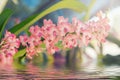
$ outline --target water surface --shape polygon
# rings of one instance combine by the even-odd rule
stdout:
[[[0,67],[0,80],[33,80],[50,79],[74,79],[91,80],[111,80],[116,76],[120,76],[120,66],[118,65],[112,65],[108,66],[101,63],[102,64],[99,64],[95,61],[92,60],[85,63],[82,63],[79,61],[72,62],[72,60],[69,64],[67,61],[67,63],[63,60],[57,60],[57,59],[55,60],[50,62],[49,60],[48,62],[42,61],[44,62],[39,61],[35,62],[37,61],[31,61],[25,64],[21,63],[22,64],[15,62],[12,64],[1,64]]]

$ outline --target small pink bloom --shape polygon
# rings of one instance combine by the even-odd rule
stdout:
[[[43,34],[40,27],[38,25],[30,27],[29,31],[31,34],[31,35],[39,37],[42,37],[42,33]]]
[[[68,18],[63,18],[65,17],[62,16],[58,17],[58,24],[67,23],[68,23]]]
[[[58,34],[62,37],[66,35],[68,33],[73,33],[74,32],[74,28],[72,26],[70,22],[69,24],[67,17],[66,19],[62,16],[58,18],[58,24],[57,25],[59,32],[60,30],[60,34]]]
[[[94,21],[95,20],[90,21],[87,23],[91,29],[92,35],[94,40],[95,39],[96,39],[100,42],[104,42],[107,40],[105,39],[108,35],[108,34],[110,27],[108,20],[108,17],[107,19],[106,15],[101,12],[100,11],[97,15],[98,20]]]
[[[32,58],[32,56],[36,54],[34,47],[28,47],[26,48],[27,56],[27,57]]]
[[[77,46],[78,44],[77,40],[78,40],[76,35],[72,34],[69,34],[66,36],[65,37],[63,40],[63,44],[65,48],[72,48]]]
[[[23,35],[25,36],[21,36],[19,37],[21,42],[23,46],[27,46],[28,39],[29,39],[27,35]]]
[[[7,31],[6,30],[5,36],[2,40],[0,44],[0,55],[1,53],[0,61],[1,59],[4,63],[8,63],[11,62],[12,58],[13,60],[13,56],[16,52],[17,53],[18,50],[17,49],[19,48],[20,44],[20,42],[18,38],[15,38],[17,37],[13,34]]]
[[[44,27],[48,27],[55,26],[55,24],[53,24],[52,20],[49,19],[49,20],[44,19],[43,25],[44,23]]]
[[[54,46],[50,46],[47,48],[47,52],[50,54],[53,54],[57,51],[59,51],[58,47]]]
[[[79,20],[78,20],[75,18],[73,18],[72,24],[74,27],[75,32],[78,38],[79,46],[80,47],[86,45],[87,46],[90,41],[91,41],[92,37],[91,31],[88,25],[84,23]]]
[[[48,53],[52,54],[59,50],[55,45],[59,40],[58,36],[56,39],[52,40],[47,39],[43,42],[46,44],[46,48]]]

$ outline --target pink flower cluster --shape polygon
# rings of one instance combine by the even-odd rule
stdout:
[[[72,23],[68,22],[68,19],[61,16],[58,18],[58,22],[59,23],[55,24],[50,20],[47,20],[45,19],[42,27],[39,27],[38,25],[30,27],[29,31],[31,35],[29,36],[26,35],[20,36],[20,40],[23,46],[27,46],[26,47],[27,56],[31,58],[34,55],[41,52],[43,50],[41,46],[43,44],[45,44],[46,48],[46,49],[48,52],[49,53],[56,53],[54,52],[60,50],[56,44],[60,41],[61,41],[64,48],[72,48],[77,46],[81,47],[86,46],[92,41],[90,40],[98,40],[100,42],[105,42],[105,38],[107,37],[108,33],[110,27],[108,23],[108,18],[101,12],[96,16],[98,20],[91,20],[87,22],[83,23],[83,22],[75,18],[73,18]]]
[[[108,35],[108,33],[110,29],[109,21],[107,17],[108,16],[104,16],[106,15],[101,12],[100,11],[97,15],[96,19],[98,19],[96,21],[92,20],[94,21],[90,21],[87,23],[90,28],[94,39],[96,39],[100,42],[104,42],[107,40],[105,39]]]
[[[6,63],[12,61],[13,58],[12,58],[15,53],[17,52],[20,45],[20,42],[18,38],[15,37],[17,36],[13,34],[7,31],[6,30],[5,36],[2,40],[0,44],[0,61],[4,61],[4,63]]]
[[[97,20],[93,20],[93,19],[83,23],[83,22],[75,18],[73,18],[71,23],[67,21],[69,20],[68,19],[61,16],[58,18],[58,23],[56,24],[53,23],[52,20],[47,20],[45,19],[42,27],[39,27],[38,25],[30,27],[29,32],[30,32],[30,36],[26,35],[23,35],[19,37],[19,39],[13,34],[7,31],[6,32],[4,38],[1,40],[0,45],[0,61],[4,61],[4,63],[6,63],[12,61],[13,57],[14,54],[17,53],[18,49],[19,49],[20,43],[26,48],[27,57],[32,58],[33,55],[37,55],[37,53],[41,53],[44,49],[45,50],[49,53],[55,53],[55,52],[60,50],[60,48],[58,44],[60,42],[62,46],[62,48],[66,49],[67,48],[72,48],[77,47],[77,46],[81,48],[81,47],[86,46],[93,40],[97,40],[99,42],[105,42],[106,39],[105,38],[107,37],[109,29],[110,29],[108,18],[101,12],[97,14],[96,19]],[[44,44],[44,48],[43,46]]]

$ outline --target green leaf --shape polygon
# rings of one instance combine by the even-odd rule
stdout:
[[[58,41],[58,43],[54,45],[61,49],[63,48],[62,41]]]
[[[19,50],[13,57],[15,59],[19,59],[17,58],[21,57],[26,54],[26,49],[21,49],[23,50]]]
[[[41,48],[46,48],[46,47],[45,43],[41,43],[43,44],[40,44]]]
[[[15,33],[17,35],[21,32],[28,28],[37,21],[48,14],[57,10],[62,9],[71,9],[80,13],[84,11],[87,11],[87,7],[82,3],[76,0],[61,0],[61,1],[55,4],[49,8],[40,13],[36,15],[31,16],[17,25],[16,25],[8,31],[12,31],[10,32]]]
[[[12,14],[13,13],[12,10],[8,9],[5,9],[0,15],[0,40],[2,36],[2,34],[3,32],[8,20]]]
[[[26,64],[26,56],[25,56],[20,59],[20,60],[22,64]]]

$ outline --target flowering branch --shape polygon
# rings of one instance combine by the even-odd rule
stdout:
[[[18,40],[14,34],[9,33],[11,32],[6,32],[5,37],[1,42],[0,45],[0,55],[4,55],[9,53],[13,55],[14,54],[16,53],[18,48],[19,48],[20,42],[26,49],[26,56],[30,58],[32,58],[32,56],[37,55],[37,54],[43,52],[45,49],[48,53],[52,54],[56,52],[57,51],[61,50],[61,48],[67,49],[65,48],[70,48],[70,49],[78,46],[80,48],[84,46],[87,46],[92,40],[96,40],[101,43],[104,42],[105,42],[105,38],[107,37],[110,27],[108,23],[108,18],[101,12],[97,14],[96,19],[98,20],[90,20],[84,23],[81,21],[75,18],[73,18],[72,23],[68,22],[68,19],[61,16],[58,19],[58,23],[56,24],[53,23],[52,20],[47,20],[45,19],[42,27],[39,27],[38,25],[30,27],[29,32],[30,32],[30,36],[26,35],[21,35]],[[1,56],[0,58],[1,60]]]
[[[0,44],[0,61],[3,61],[5,63],[12,61],[12,58],[14,54],[18,52],[18,49],[20,45],[20,42],[18,38],[15,37],[17,36],[13,34],[7,31],[6,30],[5,36],[2,40]]]
[[[58,42],[60,43],[61,41],[61,45],[64,49],[69,48],[73,48],[78,46],[80,48],[84,46],[86,46],[93,40],[97,40],[99,42],[105,42],[105,38],[107,37],[110,27],[108,23],[108,18],[101,12],[97,14],[97,20],[91,20],[87,22],[84,23],[79,20],[75,18],[73,18],[72,23],[69,23],[67,18],[62,17],[64,16],[59,16],[57,25],[55,24],[50,20],[44,20],[44,23],[42,27],[37,26],[39,25],[33,26],[29,29],[29,31],[31,35],[29,37],[26,35],[20,36],[20,40],[22,44],[22,45],[26,47],[26,50],[27,56],[31,58],[32,56],[37,54],[38,53],[42,52],[43,49],[42,49],[41,45],[44,44],[46,49],[48,53],[55,53],[55,52],[60,50],[60,47],[57,46]]]

